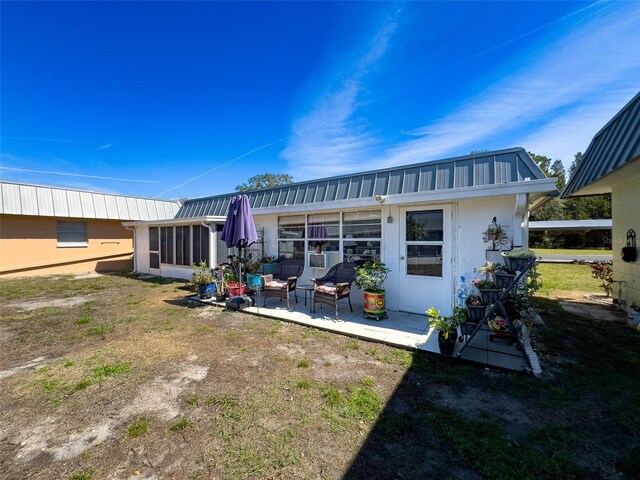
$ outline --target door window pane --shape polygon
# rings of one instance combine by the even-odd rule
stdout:
[[[407,275],[427,276],[442,277],[442,245],[407,245],[406,259],[407,261]]]
[[[150,268],[160,269],[160,264],[159,253],[155,252],[151,252],[150,255]]]
[[[443,241],[443,210],[428,210],[426,211],[412,211],[406,213],[406,241]]]

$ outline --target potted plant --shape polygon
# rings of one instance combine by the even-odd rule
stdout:
[[[498,301],[500,291],[496,287],[495,283],[491,280],[484,280],[474,279],[472,282],[475,287],[480,291],[481,298],[483,303],[488,304],[492,304]]]
[[[474,331],[477,326],[477,322],[473,322],[469,317],[467,309],[463,307],[458,306],[454,306],[453,309],[452,316],[456,321],[460,327],[460,335],[459,340],[463,342],[463,337],[470,335]]]
[[[260,263],[256,261],[251,261],[246,263],[245,267],[247,272],[246,276],[247,280],[247,285],[254,290],[260,288],[262,279],[261,274],[258,273],[261,267]]]
[[[376,260],[365,263],[356,269],[355,283],[358,288],[364,290],[364,314],[366,318],[373,318],[380,320],[387,317],[385,306],[385,292],[383,284],[390,270],[383,262]]]
[[[531,260],[531,259],[535,257],[535,253],[533,251],[526,249],[517,249],[502,254],[505,262],[506,267],[510,272],[523,271]]]
[[[486,309],[486,304],[482,304],[482,300],[480,295],[470,295],[466,300],[465,304],[467,309],[468,321],[476,323],[482,320],[484,317]]]
[[[272,256],[263,256],[257,261],[260,265],[263,275],[273,274],[275,271],[278,265],[276,257]]]
[[[192,282],[197,286],[200,299],[207,299],[212,297],[216,291],[216,286],[214,282],[214,277],[211,270],[207,265],[205,261],[193,266]]]
[[[440,311],[434,307],[430,307],[426,312],[429,319],[430,326],[438,330],[438,341],[440,353],[447,355],[453,355],[455,344],[457,337],[457,330],[458,322],[454,316],[445,317],[440,315]]]
[[[244,295],[244,291],[245,285],[241,283],[237,277],[236,273],[232,269],[228,268],[223,270],[223,274],[224,280],[229,298],[232,298],[237,296]]]

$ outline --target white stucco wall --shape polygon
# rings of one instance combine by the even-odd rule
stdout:
[[[500,258],[498,253],[488,254],[486,249],[491,247],[482,241],[482,234],[491,222],[493,217],[506,229],[509,235],[527,239],[526,228],[522,228],[527,213],[517,209],[517,195],[503,195],[501,196],[461,199],[454,202],[438,203],[417,203],[409,205],[382,205],[382,259],[390,268],[391,272],[385,284],[387,292],[387,309],[392,310],[399,310],[399,291],[402,287],[399,274],[402,267],[400,259],[403,242],[400,238],[400,220],[402,208],[410,206],[417,209],[447,206],[451,207],[451,228],[450,241],[446,249],[450,254],[443,260],[450,263],[450,276],[447,280],[446,294],[442,295],[427,291],[415,293],[421,306],[420,313],[433,305],[441,309],[444,314],[449,314],[454,303],[460,275],[465,275],[468,286],[474,275],[473,269],[482,265],[487,259]],[[277,214],[253,215],[257,228],[264,228],[265,254],[277,256]],[[136,226],[136,255],[138,255],[138,272],[149,273],[148,234],[148,226]],[[161,264],[161,276],[189,279],[193,270],[189,267],[173,266]],[[298,283],[310,283],[310,278],[323,276],[327,270],[307,267]],[[352,304],[359,306],[363,305],[363,294],[357,289],[352,294]],[[211,239],[213,260],[216,241],[216,235],[212,232]],[[218,255],[218,263],[226,261]],[[340,206],[336,204],[336,211],[341,211]]]
[[[640,236],[640,176],[629,181],[612,187],[612,212],[613,224],[612,229],[613,243],[612,241],[614,279],[624,281],[622,295],[625,302],[623,306],[626,311],[632,302],[640,306],[640,263],[638,259],[632,263],[621,261],[621,250],[626,244],[626,235],[629,229],[636,231],[636,236]],[[613,294],[614,298],[618,298],[618,285],[614,283]]]
[[[134,253],[136,260],[136,269],[138,273],[142,273],[149,274],[149,230],[148,226],[137,226],[135,229],[135,238]]]

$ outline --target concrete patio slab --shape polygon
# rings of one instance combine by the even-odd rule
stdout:
[[[404,312],[392,311],[387,312],[389,318],[381,321],[364,318],[360,307],[354,307],[354,313],[349,310],[348,304],[339,305],[339,316],[337,320],[332,308],[317,308],[315,313],[310,313],[308,306],[305,307],[303,302],[296,304],[292,303],[289,311],[284,303],[269,301],[267,307],[257,306],[246,308],[243,312],[274,319],[291,322],[332,332],[413,350],[419,350],[439,354],[437,331],[430,328],[426,316]],[[460,357],[464,360],[509,370],[528,371],[527,363],[522,352],[517,349],[515,343],[510,346],[503,340],[489,341],[489,330],[483,327],[476,335]],[[213,300],[200,300],[197,295],[187,297],[188,300],[224,308],[226,304]],[[464,344],[463,342],[455,342],[454,359]],[[531,354],[536,354],[530,349]]]

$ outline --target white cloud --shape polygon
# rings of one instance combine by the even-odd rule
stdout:
[[[294,132],[305,132],[292,138],[281,155],[295,169],[296,179],[315,178],[340,173],[360,167],[363,158],[377,142],[373,133],[367,130],[365,122],[353,117],[361,103],[360,94],[365,80],[370,71],[383,56],[387,50],[390,39],[397,27],[393,20],[387,20],[374,37],[369,48],[356,59],[346,79],[327,89],[315,104],[309,113],[295,121],[293,127]]]
[[[112,145],[113,144],[110,143],[106,144],[100,146],[95,150],[102,150],[110,148]]]
[[[561,144],[564,140],[558,133],[572,131],[573,145],[587,142],[609,118],[602,118],[604,112],[613,115],[611,104],[622,106],[619,99],[623,96],[628,101],[638,90],[640,74],[640,57],[637,53],[637,47],[640,43],[640,8],[635,4],[598,16],[548,47],[542,54],[509,77],[498,82],[446,118],[410,132],[420,138],[406,141],[387,152],[387,163],[399,164],[423,160],[474,148],[495,135],[528,126],[535,130],[527,138],[535,139],[536,145]],[[628,79],[636,79],[635,92],[629,88],[631,83]],[[602,121],[595,130],[591,129],[596,120]],[[540,154],[549,155],[548,151],[538,150]],[[542,122],[542,127],[531,125]]]
[[[386,50],[393,30],[379,32],[370,52],[360,57],[353,75],[332,91],[322,96],[308,114],[295,122],[295,129],[327,124],[292,140],[282,154],[295,170],[297,179],[330,175],[441,158],[488,146],[499,148],[521,145],[537,153],[561,159],[568,165],[577,151],[584,150],[593,136],[640,88],[640,56],[636,53],[640,40],[640,3],[603,3],[571,15],[571,22],[552,22],[555,26],[564,25],[568,32],[537,50],[521,53],[521,66],[510,75],[497,81],[474,97],[465,100],[451,114],[407,132],[408,138],[383,151],[378,148],[383,143],[368,129],[365,120],[358,121],[359,95],[366,85],[368,67],[380,59]]]

